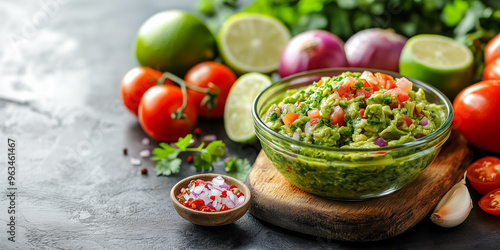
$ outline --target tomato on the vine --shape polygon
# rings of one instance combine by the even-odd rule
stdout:
[[[188,98],[184,96],[181,88],[173,85],[159,85],[151,88],[145,93],[140,102],[138,115],[141,126],[147,134],[157,140],[161,141],[172,142],[177,141],[179,137],[183,137],[187,135],[195,125],[197,121],[197,113],[195,104]],[[185,100],[185,106],[183,110],[180,110],[184,103]],[[180,118],[180,112],[183,114],[184,118]],[[174,116],[178,113],[178,117]]]
[[[453,124],[460,133],[465,136],[467,140],[476,146],[485,150],[496,152],[500,152],[500,134],[498,131],[498,124],[500,124],[500,116],[498,110],[500,106],[500,80],[489,80],[480,82],[472,85],[461,91],[456,97],[453,104],[454,113]]]
[[[489,41],[485,47],[485,62],[486,64],[490,64],[495,59],[500,57],[500,33],[493,38]]]
[[[188,88],[188,94],[191,99],[193,99],[197,107],[198,113],[201,116],[211,118],[223,117],[225,103],[230,90],[233,84],[237,79],[235,74],[226,66],[216,62],[208,61],[207,62],[203,62],[196,65],[187,72],[184,79],[186,81]],[[204,93],[196,90],[202,89],[209,90],[211,94]]]
[[[467,172],[467,177],[471,185],[475,190],[484,195],[494,189],[500,188],[500,159],[496,157],[488,156],[476,161],[468,167]]]
[[[158,80],[162,77],[162,72],[146,67],[136,67],[127,72],[123,78],[121,82],[121,97],[124,104],[127,109],[132,113],[137,116],[139,104],[144,93],[150,88],[156,85]],[[170,81],[166,80],[164,84],[172,84]]]
[[[479,202],[479,206],[480,206],[482,210],[488,213],[496,215],[500,215],[500,188],[498,189],[492,190],[492,191],[482,197]]]
[[[483,80],[500,80],[500,57],[498,57],[492,60],[488,63],[486,65],[483,72]]]

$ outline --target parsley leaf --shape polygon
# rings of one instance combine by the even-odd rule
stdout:
[[[193,134],[189,134],[185,137],[180,139],[174,144],[179,148],[175,148],[166,143],[160,143],[158,148],[153,149],[153,156],[149,158],[155,162],[154,166],[157,175],[169,175],[179,173],[182,160],[178,158],[179,153],[187,151],[200,152],[200,154],[194,156],[195,162],[193,164],[198,171],[209,171],[214,170],[213,162],[218,161],[220,156],[224,155],[225,145],[222,141],[212,141],[205,149],[203,142],[198,148],[189,148]]]
[[[177,173],[180,171],[181,159],[177,158],[171,160],[163,158],[162,158],[155,162],[154,166],[156,174],[157,175],[169,175]]]
[[[245,182],[246,179],[248,175],[252,168],[252,166],[247,159],[240,159],[236,157],[230,157],[232,158],[227,158],[224,162],[225,167],[226,165],[225,171],[231,175],[233,177],[243,182]]]
[[[358,81],[355,85],[356,87],[361,89],[362,87],[363,89],[363,82],[362,81]]]

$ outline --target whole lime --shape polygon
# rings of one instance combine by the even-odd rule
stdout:
[[[149,18],[140,28],[137,35],[135,43],[135,54],[140,64],[163,72],[167,71],[182,77],[192,66],[203,61],[211,60],[215,57],[216,47],[216,42],[214,36],[204,23],[196,17],[186,12],[177,10],[171,10],[158,13]]]

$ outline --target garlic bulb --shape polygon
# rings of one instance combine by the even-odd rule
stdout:
[[[431,216],[431,220],[436,224],[443,227],[449,228],[454,227],[462,223],[468,216],[473,206],[471,197],[469,192],[465,184],[465,173],[464,178],[459,182],[452,187],[444,196],[437,205],[432,215]]]

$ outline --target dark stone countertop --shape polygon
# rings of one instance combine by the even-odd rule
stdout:
[[[323,248],[420,249],[438,248],[459,249],[481,248],[492,249],[500,239],[500,218],[482,212],[477,205],[480,195],[471,190],[474,202],[474,208],[469,218],[459,227],[448,229],[441,228],[431,223],[428,217],[404,234],[384,241],[368,243],[349,243],[299,234],[256,219],[248,213],[234,224],[216,228],[196,226],[182,219],[174,210],[168,196],[171,187],[182,178],[196,173],[193,167],[183,165],[179,174],[171,177],[156,177],[150,160],[143,160],[142,166],[131,166],[130,156],[138,156],[141,149],[152,148],[157,144],[153,139],[149,145],[142,145],[141,140],[146,137],[135,118],[122,107],[118,89],[122,76],[136,64],[131,48],[135,33],[144,20],[158,11],[177,8],[190,9],[196,1],[137,1],[131,0],[113,1],[79,0],[11,1],[2,0],[0,4],[0,137],[0,167],[0,186],[4,189],[0,205],[0,249],[150,249],[205,248],[212,249],[241,248],[262,249],[266,248],[317,249]],[[7,138],[16,139],[17,170],[16,175],[16,243],[8,241],[9,205],[7,175]],[[254,161],[260,149],[259,144],[237,144],[228,140],[224,132],[222,120],[200,120],[198,124],[205,133],[214,133],[228,144],[228,156],[236,155]],[[219,163],[215,172],[224,173],[224,167]],[[141,175],[140,168],[149,169],[149,175]],[[124,156],[121,150],[128,147],[129,156]],[[476,157],[487,153],[477,150]]]

